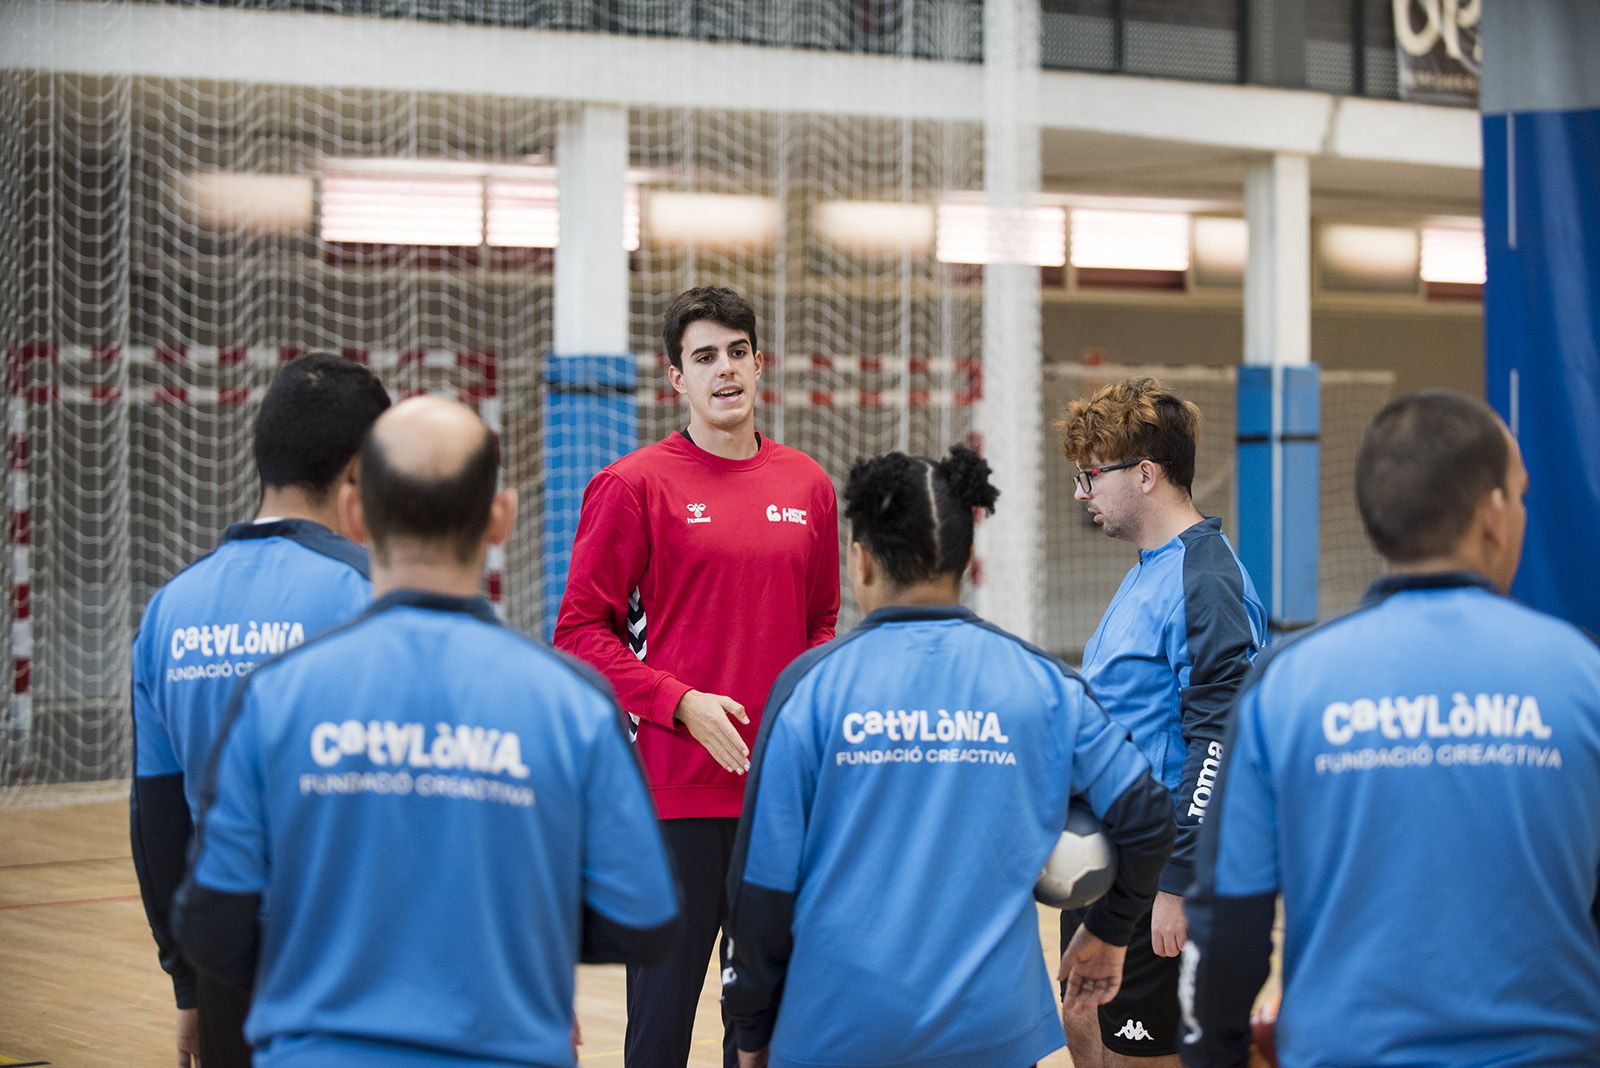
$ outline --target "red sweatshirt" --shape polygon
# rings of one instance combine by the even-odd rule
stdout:
[[[634,452],[599,472],[587,487],[554,640],[557,646],[595,666],[613,686],[624,709],[640,719],[637,746],[661,819],[740,816],[745,777],[725,771],[672,715],[688,689],[729,696],[745,706],[749,726],[730,720],[752,750],[765,701],[779,672],[805,650],[832,638],[840,599],[837,506],[833,485],[818,464],[805,454],[763,438],[754,458],[727,460],[702,450],[680,432]]]

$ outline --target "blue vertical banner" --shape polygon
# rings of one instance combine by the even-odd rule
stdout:
[[[1487,396],[1519,441],[1530,476],[1527,535],[1513,594],[1530,605],[1600,633],[1600,206],[1600,6],[1583,0],[1492,0],[1485,4],[1483,95],[1483,201],[1487,278],[1485,296]]]
[[[546,639],[552,637],[569,570],[572,546],[578,525],[584,492],[593,474],[638,446],[638,423],[635,394],[637,376],[636,357],[630,355],[550,356],[545,375],[542,536],[543,552],[543,629]]]
[[[1238,552],[1268,610],[1270,625],[1276,634],[1314,624],[1318,617],[1320,522],[1320,374],[1316,364],[1292,366],[1245,365],[1238,368],[1236,405]]]

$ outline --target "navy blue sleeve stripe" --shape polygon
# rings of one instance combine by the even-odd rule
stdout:
[[[179,952],[171,921],[172,902],[185,873],[186,857],[193,830],[184,791],[184,780],[181,772],[167,775],[135,777],[130,794],[130,833],[132,858],[148,923],[157,945],[160,965],[172,977],[177,1008],[184,1009],[195,1006],[195,977],[192,969]]]
[[[1170,794],[1147,770],[1106,810],[1105,833],[1117,849],[1117,872],[1110,890],[1085,914],[1084,925],[1091,933],[1112,945],[1127,946],[1138,919],[1150,911],[1156,894],[1158,879],[1169,854],[1174,834]]]
[[[1273,894],[1215,899],[1203,917],[1208,929],[1204,942],[1196,939],[1192,920],[1189,941],[1184,954],[1180,987],[1184,1001],[1185,1033],[1181,1053],[1185,1064],[1227,1068],[1245,1068],[1249,1064],[1252,1039],[1250,1015],[1255,996],[1269,975],[1276,899]],[[1210,931],[1227,931],[1227,941],[1238,947],[1232,953],[1218,954],[1218,940],[1210,935]]]
[[[199,886],[190,878],[180,889],[174,903],[175,933],[186,955],[202,970],[247,991],[253,986],[259,957],[259,933],[260,895],[223,892]]]
[[[1230,766],[1237,752],[1238,717],[1231,717],[1224,742],[1224,757],[1218,776],[1207,828],[1199,835],[1194,879],[1183,902],[1188,928],[1180,992],[1184,1005],[1185,1030],[1183,1051],[1185,1061],[1192,1064],[1245,1065],[1250,1039],[1248,1020],[1253,1001],[1270,968],[1271,928],[1277,895],[1265,893],[1265,945],[1258,930],[1262,908],[1256,897],[1223,899],[1216,894],[1217,859],[1220,850]],[[1258,683],[1265,668],[1286,647],[1280,646],[1259,657],[1241,694]],[[1209,984],[1226,980],[1231,989],[1218,994]],[[1260,973],[1253,986],[1249,978]]]
[[[682,921],[681,912],[661,925],[645,928],[630,926],[611,919],[586,904],[582,908],[580,962],[586,964],[652,964],[664,960],[675,946],[681,933]]]
[[[349,566],[370,581],[370,559],[367,551],[349,540],[321,527],[313,527],[308,529],[296,529],[285,533],[284,536],[311,551]]]
[[[1180,729],[1187,749],[1174,799],[1178,838],[1160,889],[1181,895],[1186,889],[1193,863],[1195,837],[1205,815],[1224,748],[1222,741],[1230,709],[1251,666],[1258,644],[1246,609],[1244,584],[1239,562],[1218,531],[1205,524],[1186,532],[1183,571],[1185,626],[1191,666],[1188,684],[1180,693]]]

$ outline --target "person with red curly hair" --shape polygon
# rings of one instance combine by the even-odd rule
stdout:
[[[1173,798],[1178,836],[1151,911],[1141,919],[1128,950],[1122,987],[1115,999],[1097,1008],[1098,1021],[1087,1012],[1063,1012],[1074,1062],[1080,1068],[1111,1068],[1135,1059],[1145,1065],[1179,1065],[1178,957],[1187,938],[1182,898],[1192,879],[1196,838],[1216,782],[1229,707],[1267,634],[1267,617],[1249,577],[1216,518],[1203,516],[1191,498],[1200,416],[1198,408],[1149,378],[1134,378],[1106,385],[1088,399],[1069,402],[1060,421],[1065,455],[1075,463],[1075,496],[1107,535],[1135,545],[1139,559],[1128,572],[1085,649],[1082,674],[1111,717],[1125,726]],[[1060,926],[1063,948],[1081,923],[1082,915],[1067,911]]]

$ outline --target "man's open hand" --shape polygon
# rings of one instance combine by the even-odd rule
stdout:
[[[1120,989],[1126,948],[1111,945],[1090,933],[1085,926],[1080,926],[1071,939],[1061,961],[1058,978],[1066,984],[1064,1013],[1074,1015],[1110,1002]]]
[[[744,708],[740,703],[727,696],[705,693],[690,689],[679,701],[674,716],[724,769],[742,775],[749,770],[749,750],[738,732],[729,721],[730,717],[746,724],[749,720]]]

